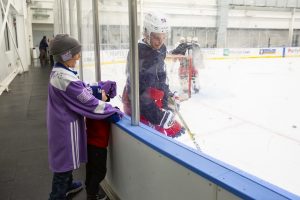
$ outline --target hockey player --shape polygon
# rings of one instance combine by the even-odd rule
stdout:
[[[171,54],[180,54],[184,56],[185,55],[186,47],[187,49],[186,44],[187,46],[186,39],[184,37],[180,37],[179,43],[178,41],[175,46],[175,49],[169,52]],[[177,61],[182,62],[180,61],[184,58],[183,57],[179,57],[175,56],[177,57],[173,57],[172,62],[172,64],[170,68],[170,73],[173,73],[173,69],[175,68],[175,65]],[[172,52],[175,51],[177,52]]]
[[[200,47],[198,43],[198,38],[193,36],[193,40],[191,37],[187,37],[187,42],[179,45],[174,50],[170,51],[171,54],[178,55],[182,55],[186,57],[180,57],[180,65],[179,70],[178,72],[183,92],[188,94],[189,90],[189,83],[191,80],[191,86],[195,93],[198,93],[200,88],[199,86],[198,75],[198,70],[196,65],[196,61],[199,57],[197,56],[200,50]]]
[[[185,132],[184,128],[174,119],[174,113],[170,105],[168,105],[168,98],[174,98],[174,96],[171,92],[167,83],[167,77],[165,65],[166,47],[164,44],[169,28],[167,24],[167,19],[162,15],[155,13],[149,13],[145,15],[143,33],[143,39],[139,41],[138,45],[139,59],[139,83],[140,105],[140,116],[141,122],[170,137],[177,137]],[[127,61],[127,79],[122,98],[125,113],[131,116],[131,105],[130,94],[131,90],[130,86],[129,65]]]
[[[175,48],[176,48],[181,44],[185,44],[186,42],[186,41],[185,37],[180,37],[179,41],[177,42]]]
[[[170,51],[171,54],[180,55],[184,55],[186,54],[186,50],[188,49],[190,44],[187,43],[184,37],[181,37],[179,43],[176,47],[175,49]]]
[[[191,70],[192,78],[192,86],[195,93],[198,93],[200,89],[199,79],[198,68],[199,70],[201,63],[203,66],[203,60],[201,52],[199,43],[198,42],[198,37],[193,37],[191,43],[192,41],[192,72]]]

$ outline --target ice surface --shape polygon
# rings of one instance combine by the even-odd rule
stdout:
[[[193,94],[191,99],[181,104],[181,111],[183,116],[196,136],[203,151],[207,154],[280,187],[300,196],[300,104],[300,58],[280,58],[278,59],[256,59],[209,61],[205,61],[205,68],[199,70],[201,89],[199,94]],[[187,136],[177,139],[192,147],[194,146]]]

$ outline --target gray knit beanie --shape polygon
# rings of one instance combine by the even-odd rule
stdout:
[[[54,60],[60,62],[64,62],[69,60],[73,58],[77,53],[81,52],[81,45],[78,40],[69,36],[68,34],[57,34],[54,39],[50,42],[49,47],[49,51],[50,55],[53,55]]]

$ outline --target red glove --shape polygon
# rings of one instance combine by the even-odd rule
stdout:
[[[185,128],[182,127],[181,124],[176,121],[175,120],[173,124],[170,128],[166,129],[165,130],[166,135],[173,138],[178,137],[181,135],[183,135],[185,132]]]

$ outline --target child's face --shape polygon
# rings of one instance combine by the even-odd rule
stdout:
[[[78,55],[77,53],[74,57],[73,55],[73,58],[69,60],[64,63],[66,65],[70,68],[74,68],[76,66],[76,62],[80,59],[81,56],[79,52]]]
[[[160,48],[164,43],[166,38],[166,34],[164,33],[151,33],[150,36],[150,44],[153,49],[160,49]]]

